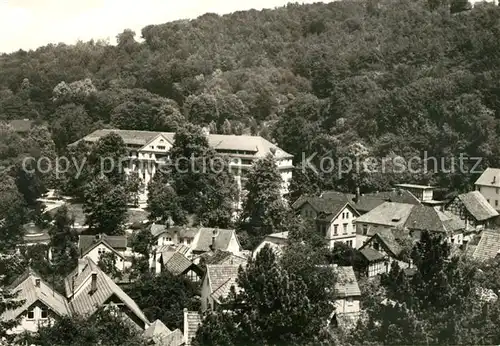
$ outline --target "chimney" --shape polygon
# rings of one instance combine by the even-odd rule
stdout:
[[[184,329],[183,327],[184,335],[184,343],[187,344],[191,340],[188,340],[188,331],[189,327],[188,318],[188,309],[186,308],[184,308],[183,313],[183,323]]]
[[[96,292],[97,288],[97,273],[92,273],[91,278],[91,293]]]
[[[218,235],[218,230],[216,229],[214,229],[212,233],[212,241],[211,245],[212,251],[215,251],[215,245],[216,239]]]
[[[35,281],[35,285],[36,287],[40,287],[40,281],[42,281],[38,278],[36,278]]]
[[[494,176],[493,179],[492,183],[495,184],[496,182],[496,176]]]
[[[360,190],[359,186],[357,187],[356,188],[356,195],[355,199],[356,197],[355,202],[357,203],[359,201],[360,197]]]
[[[84,269],[86,264],[86,260],[82,258],[78,260],[78,274],[80,274],[83,270]]]

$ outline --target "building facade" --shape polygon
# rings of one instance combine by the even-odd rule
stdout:
[[[295,202],[291,207],[304,219],[315,220],[317,229],[320,234],[324,234],[328,244],[329,248],[334,248],[335,242],[341,242],[353,248],[356,248],[356,232],[355,221],[359,214],[352,204],[343,198],[339,199],[335,199],[323,197],[304,197]]]
[[[480,192],[484,196],[487,201],[495,210],[500,211],[500,168],[487,168],[478,179],[475,184],[476,191]]]
[[[275,145],[260,136],[228,135],[211,134],[207,132],[207,138],[210,146],[219,154],[229,159],[229,168],[235,179],[241,192],[246,181],[248,172],[254,162],[265,157],[270,153],[274,156],[277,166],[282,178],[282,194],[287,194],[293,167],[292,163],[293,155],[286,153]],[[122,167],[126,173],[137,172],[146,187],[161,165],[167,163],[169,156],[169,152],[174,142],[175,133],[169,132],[161,132],[126,130],[110,129],[102,129],[92,133],[82,139],[86,143],[91,144],[96,142],[101,138],[111,133],[115,133],[122,138],[128,150],[129,158]],[[139,196],[139,202],[147,201],[147,190],[145,189]]]

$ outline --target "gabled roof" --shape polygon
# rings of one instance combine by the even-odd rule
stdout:
[[[477,221],[481,221],[489,219],[498,216],[499,214],[487,201],[483,195],[478,191],[472,191],[467,193],[456,196],[462,203],[467,210]]]
[[[150,227],[150,231],[155,239],[161,235],[167,235],[173,238],[176,232],[179,238],[193,238],[197,235],[200,230],[199,228],[191,227],[179,227],[181,226],[168,227],[162,224],[152,224]]]
[[[190,267],[195,266],[186,256],[174,250],[175,251],[167,251],[162,253],[161,256],[165,269],[174,275],[178,275],[182,274],[187,271]]]
[[[495,187],[499,187],[500,189],[500,169],[498,168],[487,168],[477,180],[475,183],[477,185]]]
[[[156,345],[165,346],[179,346],[184,344],[183,335],[179,328],[172,331],[163,324],[160,320],[156,320],[146,329],[143,335],[145,339],[153,341]]]
[[[198,252],[206,252],[211,250],[212,242],[212,238],[215,231],[217,235],[215,239],[214,250],[218,249],[226,252],[229,247],[230,243],[233,236],[235,237],[236,241],[238,241],[235,230],[230,229],[199,228],[199,236],[196,242],[192,245],[192,250]]]
[[[298,199],[292,206],[293,209],[297,210],[307,203],[318,213],[326,214],[330,218],[334,218],[345,208],[349,205],[354,211],[354,209],[347,199],[334,197],[334,198],[311,196],[305,196]]]
[[[386,249],[386,251],[390,253],[392,257],[397,258],[401,253],[403,249],[396,239],[391,230],[376,230],[378,231],[361,246],[360,250],[368,249],[370,247],[368,246],[373,240],[377,240]]]
[[[207,265],[206,275],[208,279],[210,289],[210,293],[215,300],[220,300],[220,298],[226,298],[231,286],[234,285],[238,293],[238,287],[235,280],[237,278],[240,265]]]
[[[338,267],[333,267],[337,275],[336,279],[335,290],[337,297],[356,297],[361,295],[361,291],[360,291],[354,271],[352,266],[336,266]]]
[[[206,265],[211,264],[216,264],[223,265],[227,264],[231,265],[234,264],[238,265],[242,265],[246,264],[248,260],[243,257],[234,255],[234,254],[228,251],[217,250],[214,252],[210,251],[202,254],[198,257],[203,259]]]
[[[372,248],[368,247],[363,247],[365,248],[360,249],[360,252],[365,258],[368,262],[374,262],[379,261],[384,259],[385,257],[383,254],[376,250]]]
[[[467,251],[468,254],[472,253],[472,258],[479,261],[484,261],[492,259],[496,257],[500,250],[500,232],[490,230],[486,230],[482,232],[478,245],[471,249],[471,252]]]
[[[360,196],[358,200],[354,205],[354,206],[358,212],[362,213],[366,213],[374,209],[385,202],[387,201],[383,199],[378,197],[372,196]]]
[[[85,258],[81,260],[85,265],[79,274],[79,267],[65,279],[65,284],[67,296],[70,297],[70,307],[73,312],[83,315],[92,315],[101,306],[110,300],[111,298],[116,297],[132,311],[138,318],[144,322],[146,327],[149,326],[149,321],[136,303],[106,274],[89,258]],[[91,274],[97,274],[96,291],[91,293]],[[75,283],[74,290],[77,294],[73,295],[72,285],[73,279]]]
[[[351,202],[356,196],[355,194],[345,193],[338,191],[332,190],[328,190],[323,192],[322,192],[320,197],[330,199],[337,199],[340,201],[347,201]]]
[[[110,248],[116,250],[127,249],[127,236],[109,236],[105,234],[100,235],[80,235],[78,244],[79,250],[80,255],[82,256],[88,253],[99,244],[106,244]]]
[[[172,331],[166,327],[164,323],[161,321],[157,319],[146,329],[143,335],[146,338],[152,338],[159,335],[164,336],[170,334]]]
[[[385,202],[372,210],[356,219],[356,223],[365,223],[389,226],[390,227],[399,227],[403,225],[406,221],[414,205],[412,204],[389,202]]]
[[[405,223],[405,227],[411,230],[416,230],[446,233],[453,232],[464,229],[465,225],[462,220],[459,219],[451,213],[443,213],[430,206],[419,205],[414,207]]]
[[[161,133],[157,133],[157,135],[147,142],[145,144],[143,148],[139,149],[140,150],[144,149],[153,142],[157,140],[156,139],[160,138],[164,140],[171,145],[173,144],[172,138],[170,138],[166,136],[162,133],[160,132]]]
[[[16,279],[12,286],[12,292],[18,292],[17,300],[24,300],[23,305],[14,310],[7,310],[0,317],[9,320],[17,317],[25,311],[32,305],[37,302],[40,302],[56,314],[60,316],[71,314],[67,301],[64,296],[59,293],[50,285],[43,280],[39,274],[38,274],[29,267],[21,276]],[[35,281],[40,280],[38,288]]]
[[[406,190],[402,189],[394,189],[396,190],[370,193],[360,196],[358,200],[354,205],[357,210],[361,212],[368,212],[377,207],[385,202],[390,202],[417,205],[421,202],[410,192]]]

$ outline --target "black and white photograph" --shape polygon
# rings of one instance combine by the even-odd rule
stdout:
[[[500,5],[498,1],[450,0],[241,0],[138,0],[1,0],[0,5],[0,346],[273,346],[500,345]]]

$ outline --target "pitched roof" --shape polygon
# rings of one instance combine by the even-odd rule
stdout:
[[[161,321],[157,319],[146,329],[143,335],[146,338],[152,338],[159,335],[164,336],[170,334],[172,331],[165,326],[162,321]]]
[[[345,200],[350,202],[354,199],[356,195],[348,193],[345,193],[333,190],[328,190],[323,192],[322,193],[320,197],[321,197],[329,199],[337,199],[341,201]]]
[[[340,198],[334,198],[311,196],[307,196],[299,198],[292,206],[296,210],[302,207],[306,203],[310,204],[313,209],[318,213],[323,213],[328,215],[337,216],[349,203],[348,199]]]
[[[238,291],[238,287],[235,281],[238,275],[238,272],[240,265],[207,265],[206,275],[209,281],[210,292],[214,299],[218,300],[221,298],[225,298],[229,292],[231,285],[234,285],[236,290]]]
[[[100,243],[104,243],[113,249],[127,249],[127,236],[109,236],[105,234],[101,234],[99,235],[80,235],[78,244],[79,250],[80,255],[82,256],[86,254],[94,248]]]
[[[196,333],[198,329],[202,322],[202,319],[200,313],[193,311],[187,311],[187,309],[184,309],[184,330],[186,346],[187,346],[191,345],[192,341],[192,340],[196,335]]]
[[[463,221],[459,219],[451,213],[443,213],[430,206],[419,205],[412,208],[411,212],[406,221],[405,227],[412,230],[417,230],[447,233],[457,231],[465,228]]]
[[[248,260],[246,258],[234,255],[234,254],[228,251],[217,250],[214,252],[210,251],[202,254],[202,255],[198,256],[203,259],[206,265],[211,264],[233,264],[242,265],[246,264]]]
[[[336,266],[338,267],[333,267],[337,275],[335,287],[336,295],[340,297],[347,297],[360,296],[361,294],[354,271],[352,266]]]
[[[42,303],[59,316],[71,314],[67,301],[64,296],[59,293],[50,285],[40,278],[42,277],[30,268],[28,268],[21,276],[16,279],[12,286],[12,292],[18,292],[17,299],[24,300],[24,304],[16,309],[12,310],[8,310],[4,312],[1,317],[7,320],[13,319],[17,317],[29,308],[33,304],[38,301]],[[39,280],[39,286],[36,285],[37,280]]]
[[[385,200],[381,198],[374,196],[368,196],[364,195],[366,196],[360,196],[356,203],[354,204],[354,208],[360,212],[366,213],[374,209],[385,202]]]
[[[499,187],[500,189],[500,169],[498,168],[487,168],[482,174],[476,181],[475,184],[477,185],[495,187]]]
[[[144,322],[146,327],[149,326],[149,321],[136,303],[106,274],[89,258],[85,258],[81,260],[84,264],[83,270],[80,273],[78,268],[65,279],[66,294],[71,299],[69,304],[73,312],[84,315],[91,315],[101,306],[114,296],[127,306],[138,318]],[[93,273],[97,274],[96,291],[91,293],[91,276]],[[74,278],[74,289],[77,294],[73,295],[72,283]]]
[[[500,250],[500,232],[496,231],[486,230],[481,233],[481,238],[478,244],[475,248],[472,254],[472,258],[479,261],[484,261],[492,259],[496,257]]]
[[[481,221],[489,219],[498,216],[499,214],[487,201],[483,195],[478,191],[472,191],[467,193],[456,196],[464,205],[467,210],[476,220]]]
[[[365,194],[359,197],[354,206],[358,211],[363,212],[367,212],[386,202],[402,203],[416,205],[420,204],[420,201],[410,192],[406,190],[402,189],[394,189],[396,190],[379,192]]]
[[[292,158],[293,156],[285,152],[272,143],[259,136],[208,134],[208,139],[209,145],[216,150],[221,151],[245,151],[250,155],[257,158],[262,158],[275,149],[275,157],[280,158]],[[81,139],[88,142],[97,142],[100,138],[113,132],[117,134],[122,138],[126,145],[131,145],[144,146],[156,137],[161,134],[169,141],[173,143],[175,138],[175,133],[170,132],[137,131],[135,130],[101,129],[94,132]]]
[[[385,202],[372,210],[356,219],[356,223],[367,223],[381,225],[385,225],[391,227],[398,227],[403,226],[407,219],[414,205],[412,204],[389,202]]]
[[[396,238],[391,230],[387,229],[383,230],[377,230],[375,234],[370,238],[361,246],[360,250],[371,248],[368,246],[374,239],[377,239],[393,257],[398,257],[401,253],[403,249],[396,239]]]
[[[146,329],[143,335],[145,339],[152,340],[156,345],[165,346],[179,346],[184,344],[183,335],[179,328],[172,331],[163,324],[160,320],[156,320]]]
[[[175,275],[178,275],[183,273],[187,270],[194,265],[186,256],[174,250],[175,251],[168,251],[161,253],[161,257],[166,270]]]
[[[227,251],[231,240],[234,235],[237,239],[235,230],[224,229],[204,228],[199,228],[199,235],[197,241],[193,244],[192,249],[193,251],[204,252],[211,250],[212,243],[212,239],[214,232],[218,233],[215,239],[214,249],[217,249]]]
[[[360,250],[360,252],[365,258],[367,260],[370,262],[374,262],[379,261],[384,259],[385,257],[383,254],[376,250],[370,247],[365,247]]]
[[[198,233],[200,229],[193,227],[182,227],[178,226],[168,227],[162,224],[152,224],[150,227],[150,231],[154,238],[164,234],[169,236],[173,238],[177,232],[178,237],[183,238],[194,238]]]

